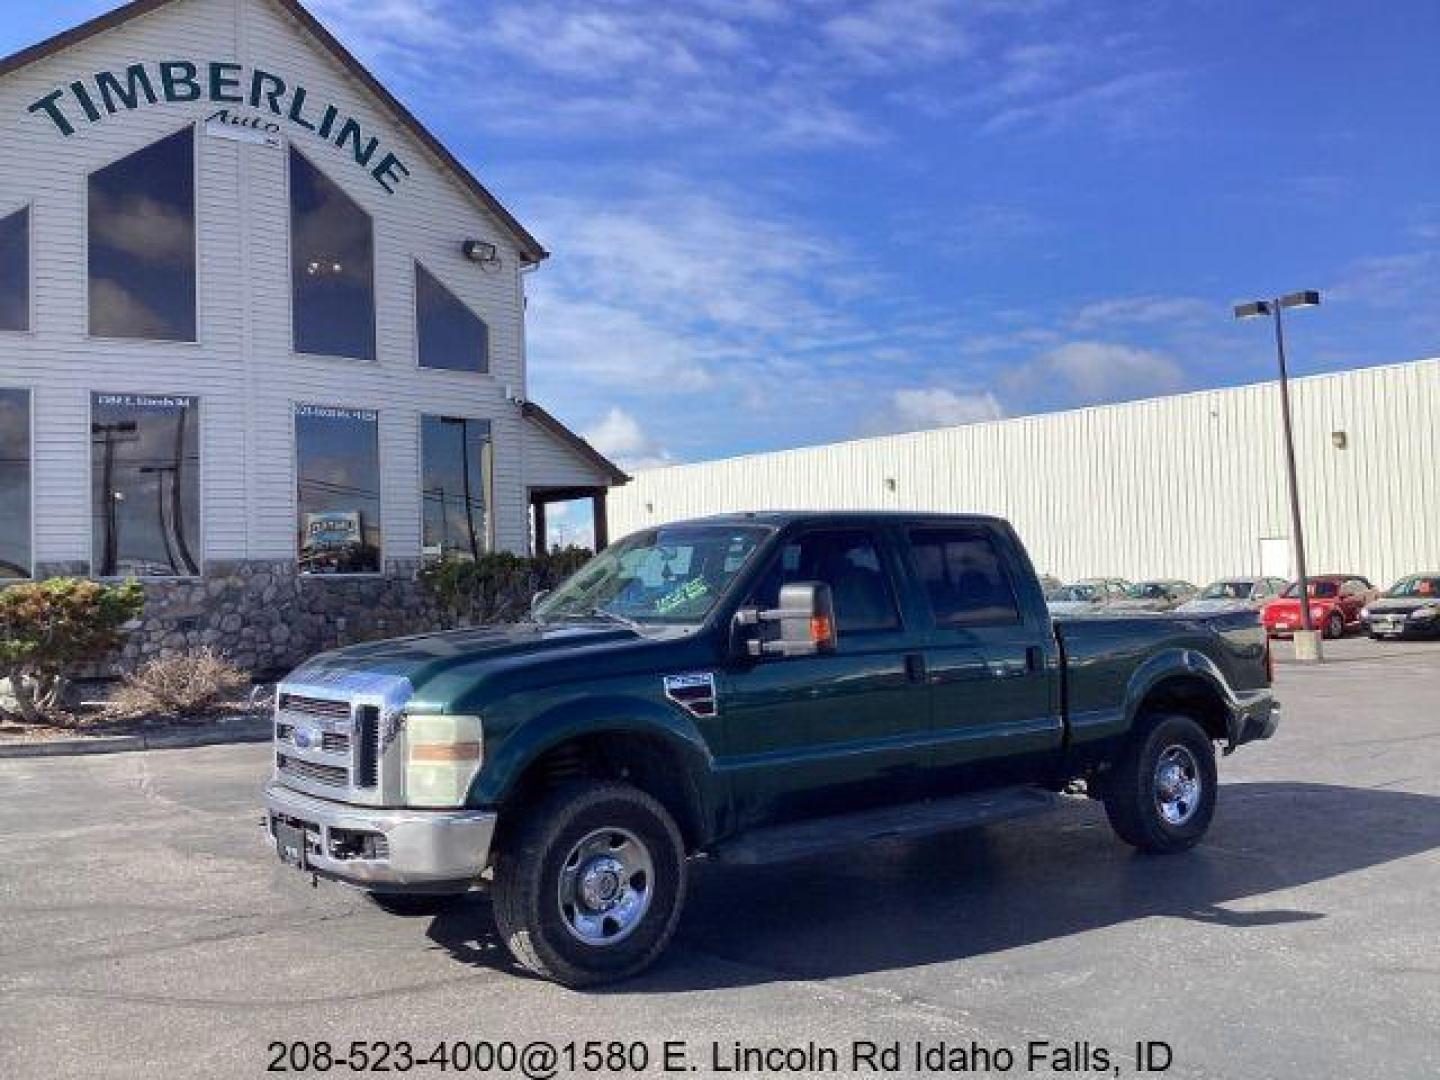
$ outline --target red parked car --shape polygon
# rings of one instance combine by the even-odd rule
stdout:
[[[1361,612],[1376,593],[1372,584],[1361,575],[1326,574],[1309,577],[1311,624],[1328,638],[1340,638],[1347,630],[1362,626]],[[1265,605],[1261,613],[1263,625],[1270,636],[1289,636],[1302,627],[1298,585],[1292,584],[1281,596]]]

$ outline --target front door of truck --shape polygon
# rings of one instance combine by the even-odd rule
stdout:
[[[833,652],[810,656],[734,662],[721,679],[726,754],[721,766],[729,775],[739,825],[851,810],[916,796],[922,779],[929,720],[927,694],[911,657],[915,641],[904,620],[895,581],[898,553],[885,532],[866,528],[815,528],[797,532],[783,544],[746,603],[765,609],[776,608],[780,587],[790,581],[820,581],[831,586],[836,616],[837,646]]]
[[[931,623],[923,656],[931,698],[933,754],[927,788],[937,794],[1034,780],[1044,774],[1061,748],[1063,734],[1053,634],[1049,617],[1038,595],[1022,604],[1022,590],[1034,575],[1013,545],[1011,537],[985,522],[955,525],[918,525],[907,530],[911,572],[927,605]]]

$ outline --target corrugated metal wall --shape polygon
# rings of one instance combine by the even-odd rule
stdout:
[[[654,523],[731,510],[846,508],[990,512],[1010,518],[1019,529],[1041,570],[1068,579],[1093,575],[1186,578],[1198,584],[1226,574],[1259,573],[1261,538],[1289,536],[1277,389],[1272,383],[645,471],[611,495],[612,532],[617,535]],[[1303,516],[1311,571],[1358,572],[1386,585],[1406,571],[1440,568],[1440,359],[1298,379],[1292,383]],[[1345,432],[1346,448],[1334,446],[1333,432]]]

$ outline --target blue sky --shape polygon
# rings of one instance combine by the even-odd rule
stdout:
[[[531,394],[625,464],[641,467],[1269,378],[1274,358],[1265,326],[1230,321],[1232,301],[1314,286],[1326,304],[1291,319],[1295,370],[1304,373],[1440,354],[1440,146],[1433,113],[1440,100],[1440,6],[1428,0],[1287,3],[1232,0],[1112,3],[1095,0],[674,0],[312,0],[311,6],[478,174],[554,253],[530,282]],[[111,5],[73,0],[9,0],[0,42],[6,53]]]

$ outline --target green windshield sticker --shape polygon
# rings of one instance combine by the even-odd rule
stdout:
[[[654,606],[656,612],[660,614],[669,614],[690,602],[705,597],[710,589],[703,578],[694,578],[655,601]]]

